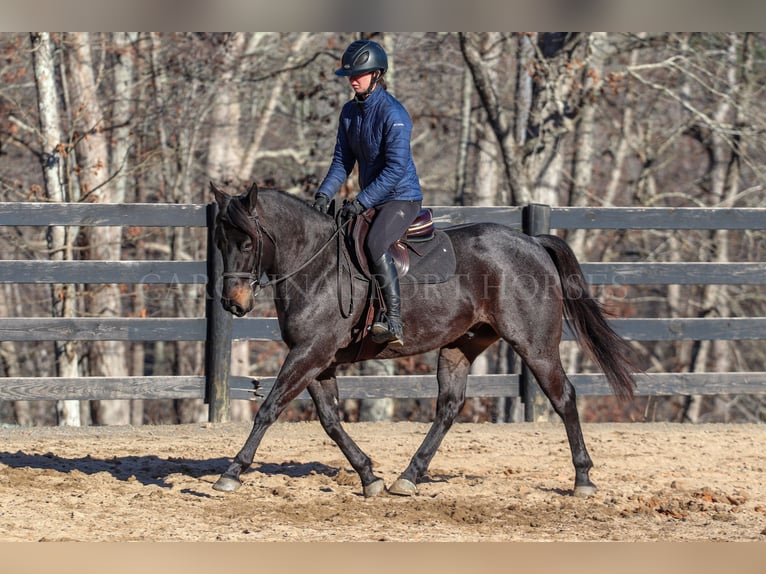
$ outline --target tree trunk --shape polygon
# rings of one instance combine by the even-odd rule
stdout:
[[[116,96],[113,103],[114,140],[111,157],[110,173],[114,175],[113,185],[115,190],[113,201],[121,203],[132,197],[131,188],[130,154],[132,141],[131,117],[135,111],[135,85],[134,74],[136,53],[135,45],[138,39],[138,33],[120,33],[113,34],[114,43],[119,55],[114,71],[114,79]],[[128,359],[130,376],[143,375],[144,347],[142,342],[130,344]],[[134,398],[130,403],[130,424],[135,426],[143,424],[143,412],[144,400]],[[138,310],[133,309],[134,314],[140,315],[143,311],[144,285],[138,284],[133,287]]]
[[[477,151],[474,187],[474,193],[470,204],[476,206],[493,206],[498,204],[499,180],[498,166],[502,165],[497,153],[498,145],[496,138],[487,124],[482,122],[478,122],[474,127],[475,139],[475,147]],[[486,79],[491,85],[496,86],[503,61],[501,57],[503,44],[499,33],[486,34],[482,39],[481,52],[485,60],[484,73]]]
[[[483,122],[476,122],[474,126],[474,146],[476,150],[473,188],[473,193],[468,194],[466,204],[474,206],[496,206],[500,197],[500,179],[502,174],[499,170],[502,164],[498,157],[498,140],[489,125]],[[488,83],[496,87],[504,62],[501,56],[504,43],[500,33],[485,34],[481,39],[480,51],[484,60],[483,73]],[[490,373],[489,349],[476,358],[470,369],[471,374],[484,375]],[[481,398],[475,397],[468,400],[474,420],[480,420],[485,410]]]
[[[710,194],[714,206],[717,207],[729,204],[739,191],[739,177],[737,149],[725,131],[730,126],[737,125],[739,119],[737,111],[740,107],[733,108],[732,103],[740,103],[741,95],[740,34],[730,33],[726,59],[727,78],[731,97],[721,99],[714,116],[716,125],[711,126],[711,156],[713,161],[710,174],[711,182]],[[725,372],[731,370],[732,358],[728,341],[702,341],[694,362],[692,370],[696,372],[705,372],[711,367],[716,371]],[[724,317],[730,316],[729,290],[727,285],[706,285],[704,289],[702,309],[704,313]],[[725,230],[711,231],[711,242],[714,247],[713,261],[720,263],[729,262],[729,232]],[[687,403],[685,418],[691,422],[699,422],[702,397],[692,396]]]
[[[633,125],[634,121],[633,102],[635,98],[634,91],[629,84],[628,91],[625,95],[625,104],[622,111],[620,125],[620,130],[617,145],[617,149],[613,152],[614,158],[603,197],[593,199],[604,206],[612,206],[623,187],[623,175],[624,167],[631,145],[631,135],[634,129]],[[639,50],[633,49],[629,57],[629,66],[634,66],[638,63]],[[644,33],[638,36],[643,37]]]
[[[233,33],[223,47],[223,66],[218,87],[213,95],[211,114],[212,124],[209,138],[207,171],[210,177],[223,183],[240,183],[236,178],[242,165],[244,151],[239,133],[241,118],[240,102],[237,88],[242,57],[247,43],[246,33]]]
[[[472,99],[473,85],[469,71],[466,68],[463,72],[462,87],[462,101],[460,119],[460,133],[455,175],[455,205],[465,205],[465,201],[467,174],[468,154],[470,143],[472,120]]]
[[[68,154],[61,128],[55,79],[55,70],[50,33],[33,33],[31,36],[40,123],[43,177],[46,195],[52,201],[61,202],[71,200],[66,188]],[[53,260],[72,259],[72,242],[78,231],[52,225],[48,230],[48,240],[49,258]],[[52,284],[51,289],[52,317],[75,317],[76,296],[74,284]],[[57,341],[54,345],[57,376],[74,377],[79,376],[77,347],[73,341]],[[81,426],[79,401],[63,400],[56,403],[59,425]]]
[[[582,73],[582,79],[586,95],[574,133],[571,186],[569,196],[569,205],[578,206],[588,205],[589,198],[597,194],[592,190],[595,153],[594,135],[597,111],[604,72],[604,63],[607,51],[607,33],[593,33],[588,35],[588,59]],[[568,351],[563,353],[565,371],[570,372],[579,372],[583,356],[581,348],[574,342],[566,342],[561,346]],[[586,244],[586,231],[581,229],[568,234],[567,240],[570,246],[581,261],[585,260]]]
[[[108,181],[110,176],[109,148],[104,132],[104,116],[98,96],[98,87],[95,80],[90,45],[91,39],[89,33],[72,33],[69,38],[72,44],[69,60],[69,70],[76,101],[80,103],[74,121],[80,132],[85,135],[76,146],[82,198],[93,202],[116,203],[124,202],[124,187],[120,188]],[[119,341],[94,341],[91,347],[91,372],[97,376],[126,376],[128,371],[125,345]],[[121,260],[121,227],[93,227],[88,229],[89,255],[92,260]],[[89,312],[91,316],[106,317],[122,317],[122,302],[119,284],[90,285]],[[130,404],[125,401],[108,400],[94,402],[94,416],[96,424],[121,425],[130,424]]]
[[[289,78],[289,74],[283,73],[276,76],[267,104],[259,116],[258,123],[255,127],[252,140],[247,145],[244,157],[237,175],[239,181],[245,181],[253,177],[256,162],[272,118],[276,111],[280,98],[283,94],[284,87]],[[285,65],[287,67],[294,63],[297,56],[302,53],[306,44],[311,37],[311,33],[300,33],[292,46]]]
[[[159,143],[159,174],[158,195],[166,201],[177,203],[191,203],[194,185],[195,151],[199,128],[210,108],[204,102],[200,102],[196,94],[203,91],[199,78],[193,76],[181,86],[174,87],[169,81],[162,51],[170,48],[163,43],[160,33],[150,33],[149,44],[154,107],[158,110],[170,110],[189,121],[173,122],[161,112],[154,127]],[[190,348],[190,343],[177,341],[163,345],[156,345],[157,352],[171,356],[170,374],[198,372],[197,364],[201,359],[201,354]],[[188,316],[187,301],[194,296],[195,286],[173,285],[172,296],[163,301],[164,311],[176,317]],[[175,414],[179,422],[187,423],[206,420],[207,410],[201,399],[179,399],[174,401]],[[167,230],[166,240],[169,246],[169,256],[170,260],[183,258],[190,233],[186,228],[175,227]],[[173,89],[181,89],[180,93],[172,93]]]
[[[502,163],[509,186],[510,201],[511,205],[522,205],[530,202],[531,196],[528,180],[523,171],[518,147],[514,139],[514,133],[511,129],[511,121],[502,105],[497,93],[491,70],[485,59],[485,55],[477,44],[482,45],[487,49],[487,44],[483,42],[480,34],[468,33],[459,33],[461,50],[466,63],[472,75],[475,87],[487,116],[487,120],[498,141],[502,159]]]
[[[516,146],[525,146],[527,139],[527,133],[532,104],[533,87],[532,70],[534,59],[534,44],[536,34],[518,34],[517,42],[516,85],[514,103],[514,134]]]
[[[241,111],[237,88],[244,53],[246,46],[255,47],[258,43],[249,43],[245,33],[234,33],[223,46],[223,67],[220,79],[220,84],[213,97],[211,115],[213,121],[209,138],[207,171],[210,178],[225,184],[240,184],[239,175],[242,165],[244,150],[239,132],[241,117]],[[232,347],[231,360],[231,376],[250,376],[250,346],[248,340],[236,340],[231,342]],[[252,416],[249,401],[232,401],[230,405],[230,420],[250,420]]]
[[[13,377],[21,376],[21,371],[19,363],[19,355],[16,343],[9,341],[0,341],[0,376]],[[13,296],[13,290],[19,287],[16,285],[4,284],[0,290],[0,317],[9,317],[20,316],[19,312],[13,308],[13,301],[16,299]],[[25,426],[31,424],[28,401],[13,401],[9,410],[13,412],[14,419],[16,424]],[[8,405],[4,405],[5,410]]]

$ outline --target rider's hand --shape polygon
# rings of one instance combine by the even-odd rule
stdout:
[[[329,202],[329,198],[325,195],[318,192],[315,196],[313,205],[311,206],[316,210],[326,214],[328,211]]]
[[[359,200],[355,198],[351,201],[344,204],[340,211],[339,215],[342,222],[344,222],[357,216],[364,212],[366,209]]]

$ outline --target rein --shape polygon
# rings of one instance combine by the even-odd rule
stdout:
[[[343,232],[350,220],[338,225],[334,232],[319,248],[311,257],[297,268],[289,273],[262,284],[260,279],[263,273],[262,267],[263,249],[263,236],[265,235],[272,243],[276,252],[277,248],[277,244],[274,238],[260,223],[257,212],[254,209],[253,218],[254,226],[257,232],[256,260],[254,268],[249,272],[223,272],[223,278],[242,278],[251,279],[250,283],[254,298],[265,287],[274,286],[294,276],[305,268],[315,260],[327,246]],[[338,280],[340,283],[340,260],[338,260]],[[352,296],[349,314],[353,311],[353,298]]]

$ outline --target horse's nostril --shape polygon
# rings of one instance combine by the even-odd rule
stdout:
[[[246,311],[241,305],[233,301],[229,300],[227,305],[224,306],[230,312],[238,317],[245,315]]]
[[[226,297],[222,297],[221,300],[222,305],[225,310],[239,317],[244,316],[248,311],[244,306],[236,301],[236,299]]]

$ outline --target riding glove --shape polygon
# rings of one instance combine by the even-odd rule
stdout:
[[[311,206],[322,213],[327,213],[328,211],[329,200],[327,196],[321,193],[317,193],[315,196],[313,205]]]
[[[363,213],[366,209],[359,200],[355,198],[351,201],[344,204],[340,211],[340,219],[344,222]]]

